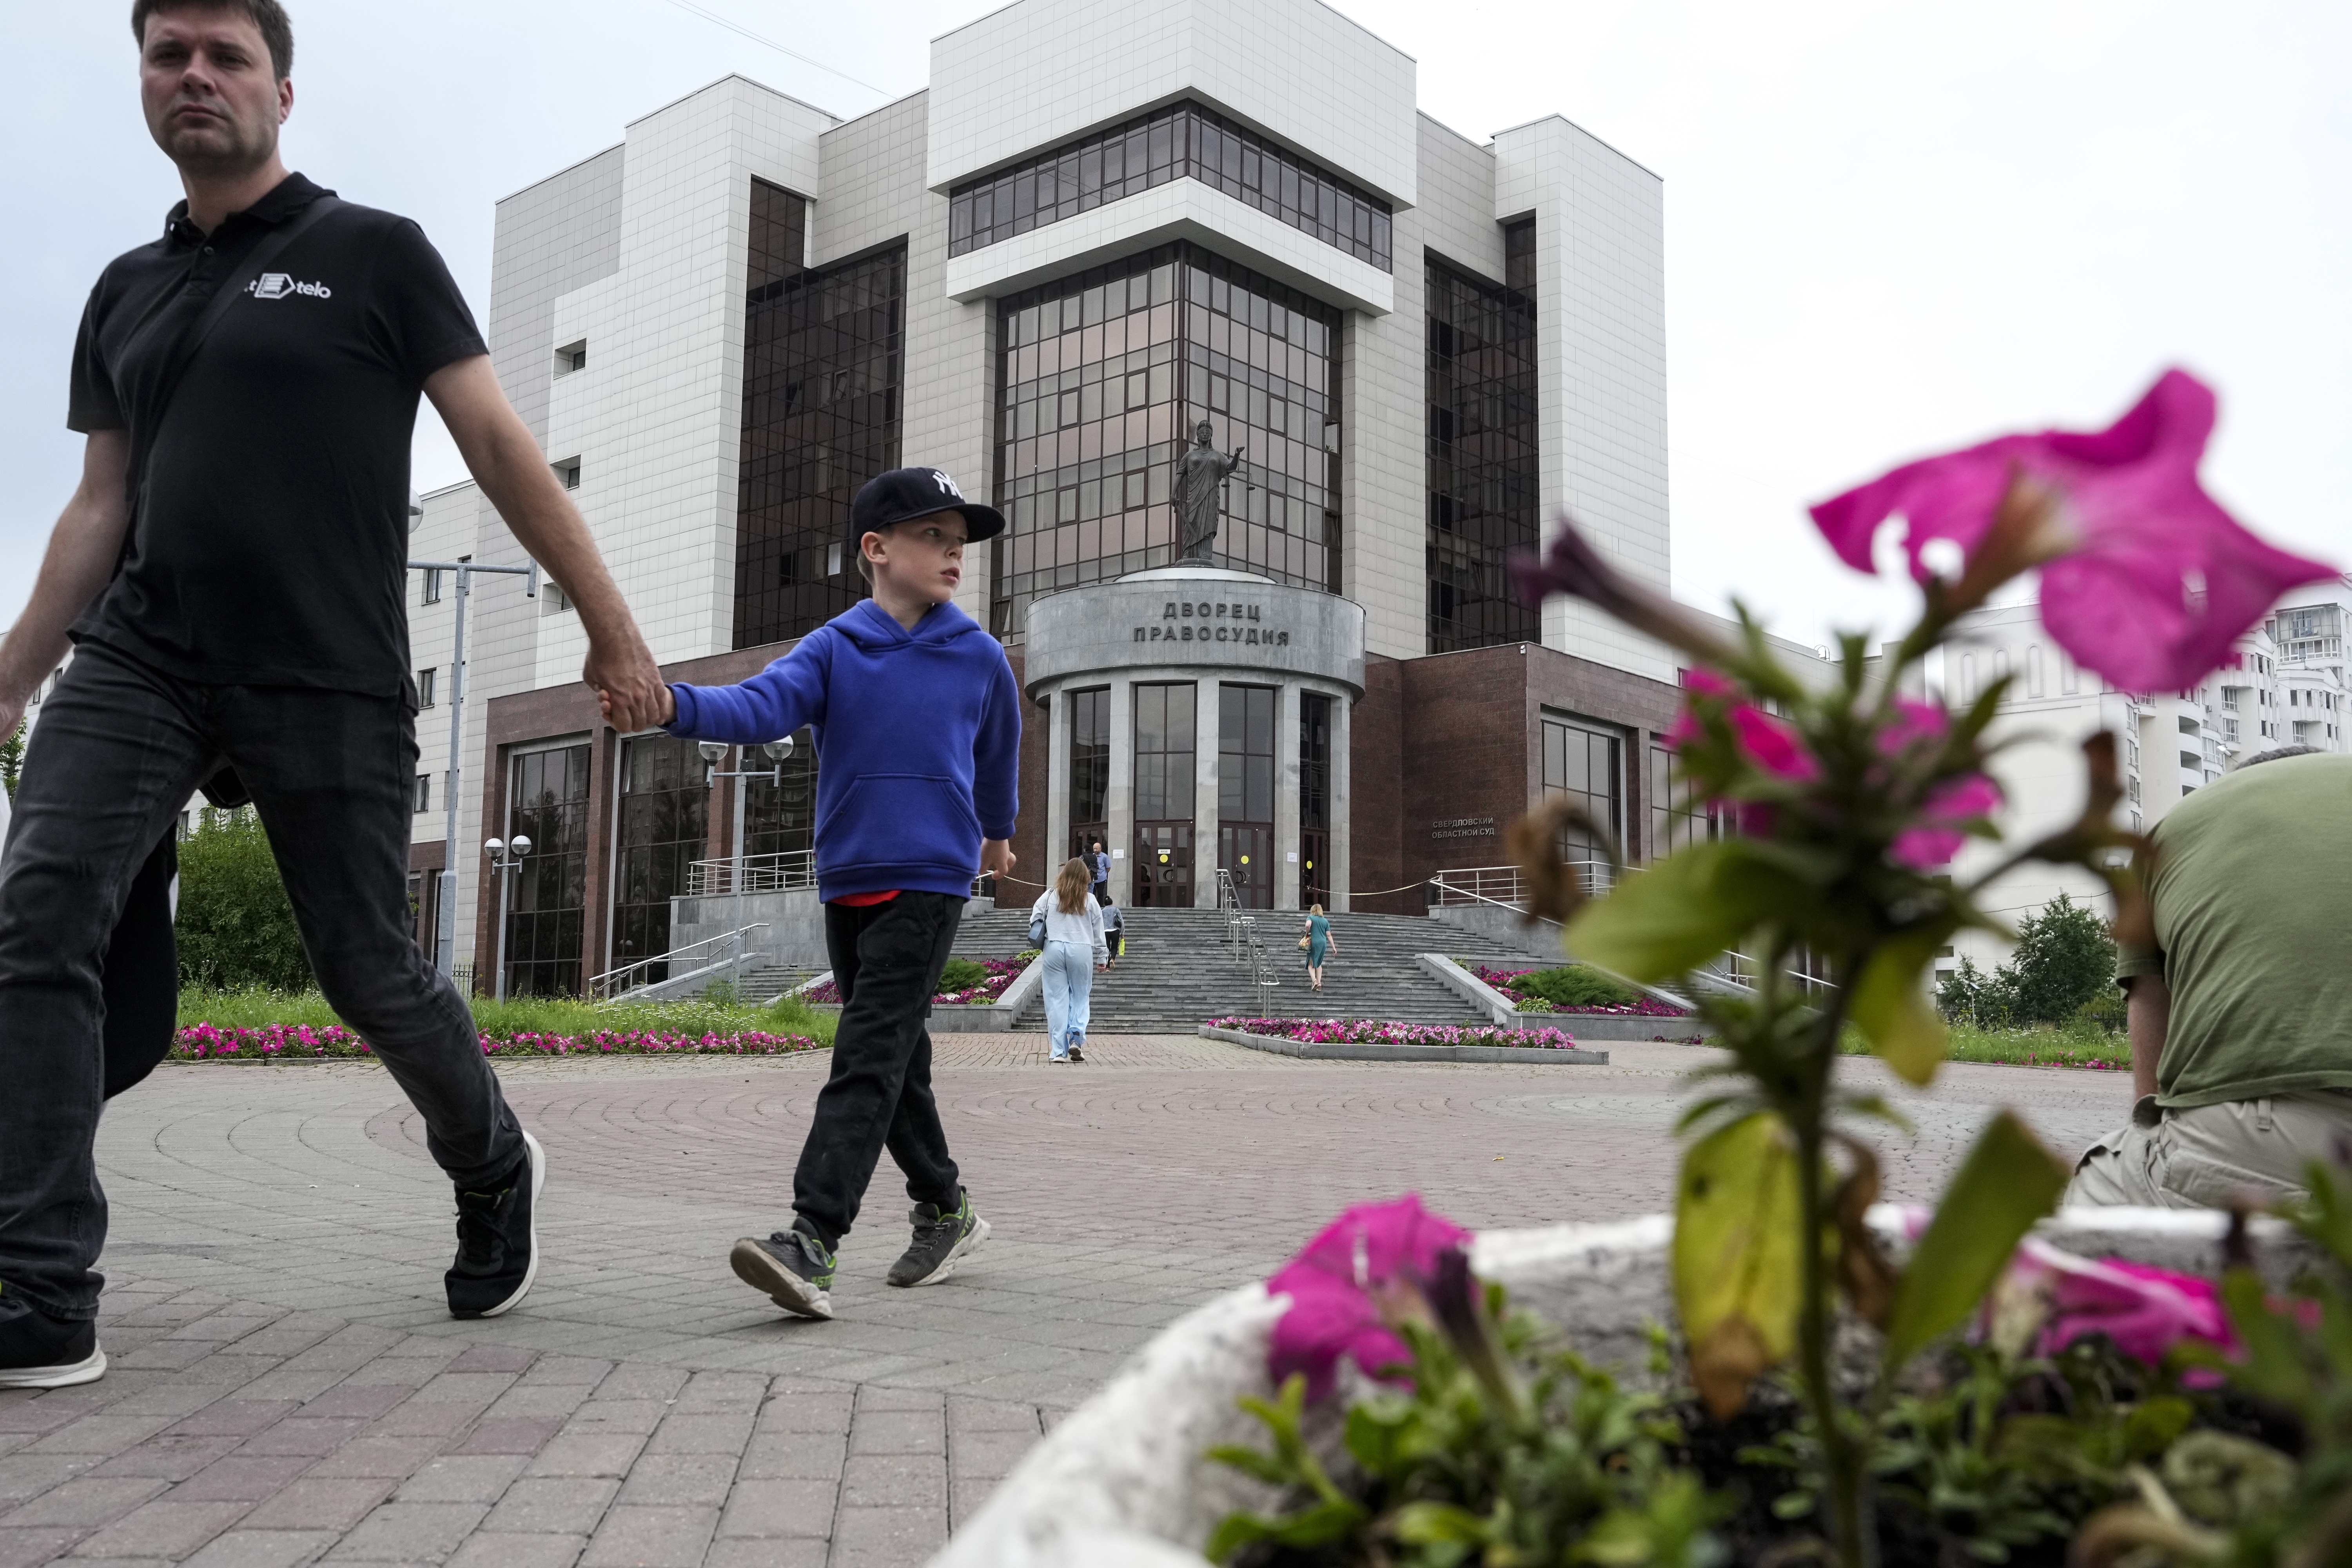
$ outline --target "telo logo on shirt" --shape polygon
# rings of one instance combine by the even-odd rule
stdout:
[[[320,282],[299,282],[286,273],[269,272],[263,275],[247,289],[258,300],[277,300],[294,295],[308,296],[324,300],[331,297],[331,289]]]

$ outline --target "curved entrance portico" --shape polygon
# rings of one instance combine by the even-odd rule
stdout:
[[[1213,905],[1218,868],[1230,870],[1245,906],[1348,908],[1349,706],[1363,693],[1363,610],[1350,600],[1244,573],[1190,565],[1141,573],[1042,597],[1027,607],[1024,676],[1030,697],[1051,707],[1046,839],[1055,864],[1099,836],[1112,852],[1112,896],[1127,905]]]

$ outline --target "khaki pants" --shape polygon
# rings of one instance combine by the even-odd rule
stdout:
[[[2312,1161],[2352,1164],[2352,1091],[2325,1090],[2226,1102],[2179,1110],[2160,1110],[2152,1095],[2137,1102],[2130,1124],[2094,1144],[2081,1158],[2063,1200],[2066,1205],[2133,1205],[2185,1208],[2220,1208],[2244,1198],[2259,1203],[2306,1196],[2305,1173]]]

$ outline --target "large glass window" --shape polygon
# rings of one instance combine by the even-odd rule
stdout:
[[[1690,785],[1673,777],[1674,753],[1664,747],[1654,746],[1650,748],[1649,809],[1649,832],[1644,858],[1656,860],[1688,846],[1728,836],[1728,811],[1696,797]]]
[[[1385,271],[1391,270],[1392,218],[1390,205],[1195,103],[1182,102],[1128,121],[953,190],[950,195],[950,255],[961,255],[1181,177],[1196,179]]]
[[[1110,742],[1110,693],[1107,688],[1072,692],[1066,700],[1069,704],[1070,741],[1068,796],[1072,854],[1084,854],[1090,841],[1107,834]]]
[[[802,636],[866,596],[867,588],[844,547],[854,494],[868,479],[898,464],[906,262],[904,240],[876,253],[815,271],[803,268],[804,200],[756,179],[751,188],[751,264],[747,283],[738,518],[735,647],[751,647]]]
[[[1536,310],[1532,291],[1532,220],[1507,228],[1507,259],[1513,283],[1500,288],[1430,255],[1427,261],[1428,636],[1431,653],[1538,639],[1540,616],[1511,593],[1507,563],[1512,552],[1538,544],[1540,474],[1539,437],[1537,422]]]
[[[523,753],[510,758],[507,837],[529,837],[533,847],[512,876],[507,942],[508,994],[576,995],[582,988],[587,858],[590,835],[590,745],[583,743]]]
[[[1605,830],[1607,838],[1622,845],[1622,739],[1618,733],[1600,727],[1547,714],[1542,717],[1543,746],[1541,794],[1545,800],[1565,795],[1582,806],[1593,824]],[[1581,870],[1594,891],[1608,890],[1610,847],[1601,834],[1580,825],[1563,831],[1560,845],[1562,858]]]
[[[688,891],[691,863],[707,856],[709,789],[696,742],[664,736],[626,741],[622,758],[613,920],[613,963],[616,967],[669,952],[671,897]],[[657,967],[641,977],[646,982],[667,978],[667,967]]]
[[[775,771],[777,779],[756,777],[747,782],[744,801],[744,837],[742,852],[747,858],[813,853],[817,760],[811,730],[805,726],[793,734],[792,753],[779,763],[770,764],[763,752],[748,748],[737,766],[759,772]],[[786,868],[775,866],[755,875],[754,880],[764,885]]]
[[[1136,904],[1189,908],[1192,903],[1192,836],[1194,820],[1196,688],[1192,683],[1151,683],[1133,687],[1136,804],[1135,885],[1130,900]]]
[[[1278,692],[1271,688],[1226,684],[1219,688],[1219,866],[1229,875],[1243,908],[1272,909],[1275,879],[1273,856],[1274,820],[1275,723]]]
[[[1330,879],[1328,867],[1332,759],[1332,698],[1307,692],[1301,697],[1300,738],[1300,907],[1330,901]]]
[[[1244,468],[1225,486],[1225,513],[1212,563],[1336,592],[1339,541],[1337,311],[1192,246],[1168,246],[1013,297],[1002,303],[997,500],[1011,524],[996,544],[993,626],[1000,636],[1017,637],[1027,602],[1038,595],[1170,563],[1175,531],[1169,494],[1172,467],[1204,418],[1220,449],[1244,448]]]

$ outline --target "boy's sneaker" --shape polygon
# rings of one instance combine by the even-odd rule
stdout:
[[[950,1277],[961,1258],[979,1247],[990,1234],[989,1223],[976,1215],[965,1190],[956,1209],[944,1212],[935,1204],[917,1205],[908,1215],[914,1228],[911,1247],[889,1269],[887,1282],[893,1287],[913,1287],[936,1283]]]
[[[458,1254],[444,1279],[450,1312],[457,1319],[484,1319],[504,1314],[522,1299],[534,1283],[539,1258],[535,1224],[536,1202],[546,1176],[544,1152],[536,1139],[527,1131],[523,1133],[526,1155],[499,1187],[488,1191],[457,1191]]]
[[[835,1269],[835,1254],[820,1239],[797,1228],[775,1232],[767,1239],[740,1238],[730,1252],[730,1264],[737,1276],[788,1311],[809,1319],[830,1320],[833,1316],[829,1294]]]
[[[68,1321],[50,1318],[20,1299],[0,1294],[0,1389],[49,1389],[96,1382],[107,1371],[107,1357],[98,1344],[95,1321]]]

